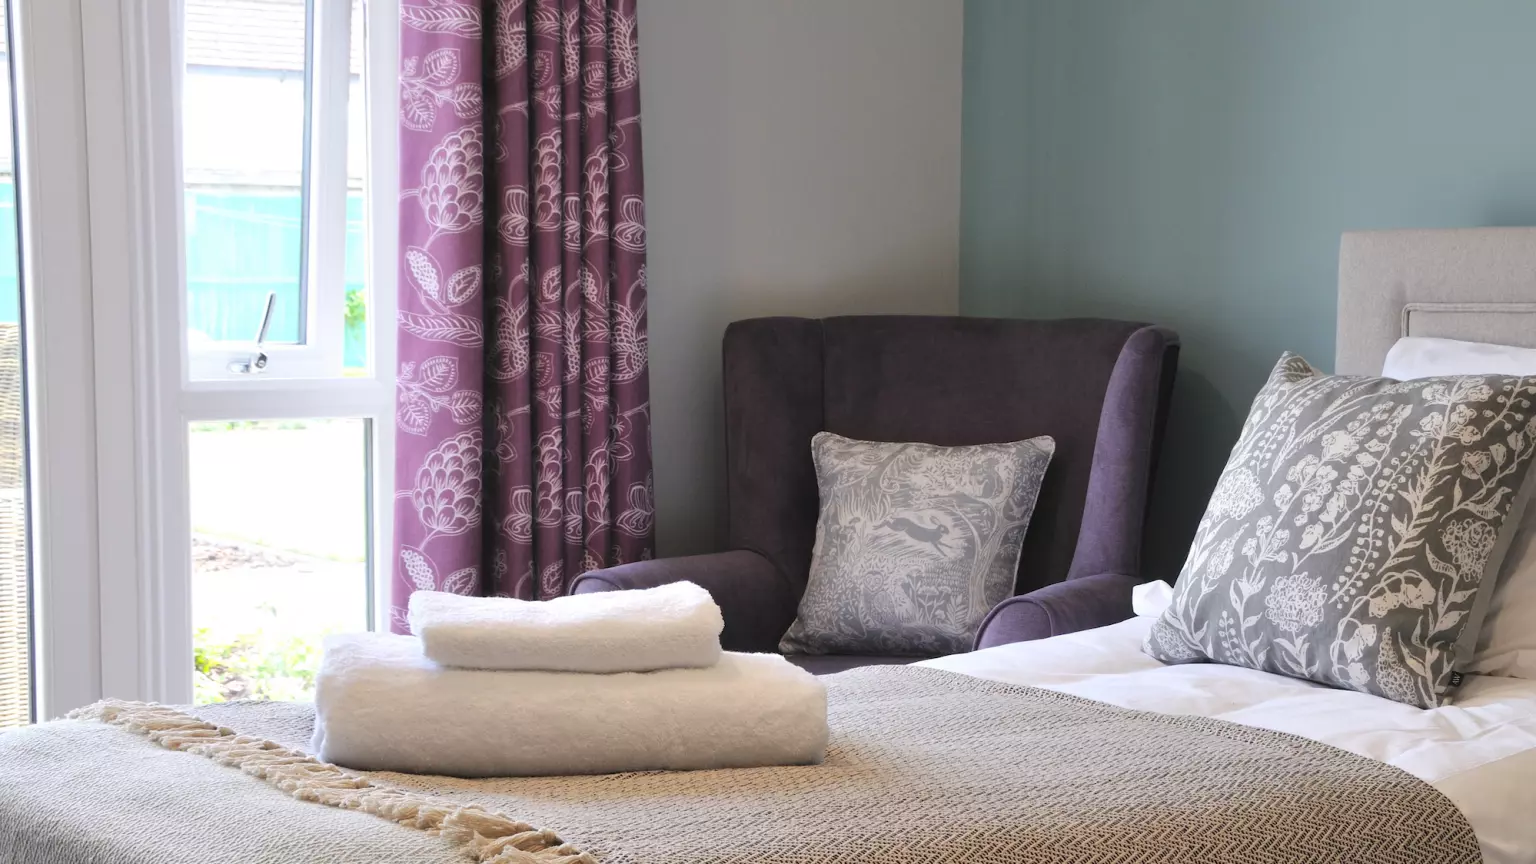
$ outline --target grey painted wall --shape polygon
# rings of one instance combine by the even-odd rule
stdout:
[[[965,314],[1019,316],[1101,315],[1167,323],[1184,337],[1183,361],[1153,516],[1153,568],[1171,580],[1255,390],[1279,354],[1289,348],[1324,366],[1332,363],[1337,243],[1345,229],[1536,224],[1536,3],[1529,0],[1286,0],[1277,3],[1197,0],[967,0],[965,38],[961,308]]]
[[[963,2],[949,0],[645,0],[639,15],[649,258],[648,267],[653,437],[659,550],[663,556],[708,551],[717,544],[722,466],[719,339],[731,319],[775,314],[816,316],[868,312],[953,313],[957,312]]]

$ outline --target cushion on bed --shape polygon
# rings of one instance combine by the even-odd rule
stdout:
[[[800,602],[797,617],[781,641],[780,650],[788,654],[869,654],[929,657],[968,650],[987,611],[1013,593],[1023,539],[1055,445],[1049,436],[1009,443],[946,447],[917,443],[866,442],[820,431],[811,441],[821,505],[807,588]]]
[[[1171,663],[1212,661],[1243,666],[1357,690],[1425,708],[1443,704],[1472,658],[1497,573],[1530,491],[1526,479],[1536,445],[1536,379],[1492,375],[1399,380],[1322,374],[1296,355],[1285,354],[1258,395],[1200,524],[1168,610],[1155,622],[1144,648],[1152,657]]]
[[[1498,576],[1496,586],[1474,658],[1467,670],[1473,673],[1536,680],[1536,507],[1528,506]],[[1536,349],[1438,338],[1404,337],[1394,344],[1383,365],[1382,376],[1401,379],[1459,374],[1536,375]]]

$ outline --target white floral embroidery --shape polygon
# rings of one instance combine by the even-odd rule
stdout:
[[[1263,501],[1257,481],[1253,474],[1243,468],[1223,475],[1211,499],[1209,512],[1215,516],[1229,518],[1243,518]]]
[[[479,524],[481,509],[481,434],[478,429],[453,436],[428,453],[417,472],[414,485],[409,494],[429,540],[434,536],[462,534]]]
[[[1411,704],[1421,700],[1416,678],[1400,659],[1393,635],[1389,629],[1382,640],[1378,653],[1378,660],[1375,681],[1377,687],[1386,698]]]
[[[1167,621],[1160,619],[1154,623],[1148,641],[1158,647],[1158,654],[1169,662],[1187,662],[1204,659],[1204,655],[1197,644],[1185,638],[1181,631],[1169,625]]]
[[[1477,578],[1481,576],[1497,537],[1495,530],[1486,521],[1466,519],[1450,522],[1442,533],[1442,543],[1450,554],[1459,574],[1465,578]]]
[[[1341,642],[1341,648],[1347,658],[1351,661],[1349,665],[1352,670],[1360,665],[1354,661],[1360,660],[1365,654],[1365,650],[1376,644],[1377,634],[1377,626],[1372,624],[1363,624],[1354,628],[1354,633]],[[1351,671],[1349,676],[1353,677],[1355,672]]]
[[[1302,575],[1289,575],[1275,580],[1263,601],[1270,620],[1285,632],[1296,633],[1314,626],[1320,621],[1327,596],[1319,581]]]
[[[1366,607],[1368,613],[1374,618],[1383,618],[1389,613],[1399,608],[1423,608],[1433,596],[1432,589],[1423,581],[1423,577],[1416,573],[1394,575],[1375,587],[1367,598]]]
[[[1359,445],[1353,434],[1344,430],[1336,430],[1324,436],[1322,442],[1322,457],[1324,461],[1335,461],[1343,459],[1355,452]]]
[[[1205,572],[1208,577],[1216,577],[1226,573],[1232,564],[1237,536],[1227,537],[1218,547],[1207,562]]]

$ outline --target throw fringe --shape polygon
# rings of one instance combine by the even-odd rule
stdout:
[[[95,720],[136,733],[167,749],[197,754],[260,779],[298,799],[344,809],[362,811],[396,823],[438,835],[483,864],[598,864],[594,858],[563,841],[554,833],[475,806],[453,807],[426,796],[378,785],[335,766],[261,738],[243,735],[160,704],[115,700],[105,700],[67,714],[69,720]]]

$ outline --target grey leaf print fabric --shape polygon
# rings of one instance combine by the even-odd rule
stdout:
[[[1295,354],[1284,355],[1256,399],[1199,527],[1168,610],[1155,623],[1144,647],[1148,654],[1169,663],[1210,661],[1243,666],[1369,693],[1424,708],[1443,704],[1453,687],[1453,674],[1470,661],[1502,559],[1530,491],[1526,479],[1536,445],[1536,378],[1477,376],[1420,379],[1412,381],[1323,375]]]
[[[779,645],[785,653],[935,655],[969,650],[977,627],[990,608],[1012,594],[1023,538],[1055,445],[1048,436],[1018,442],[958,447],[858,441],[822,431],[811,442],[822,503],[808,585],[797,618]]]

